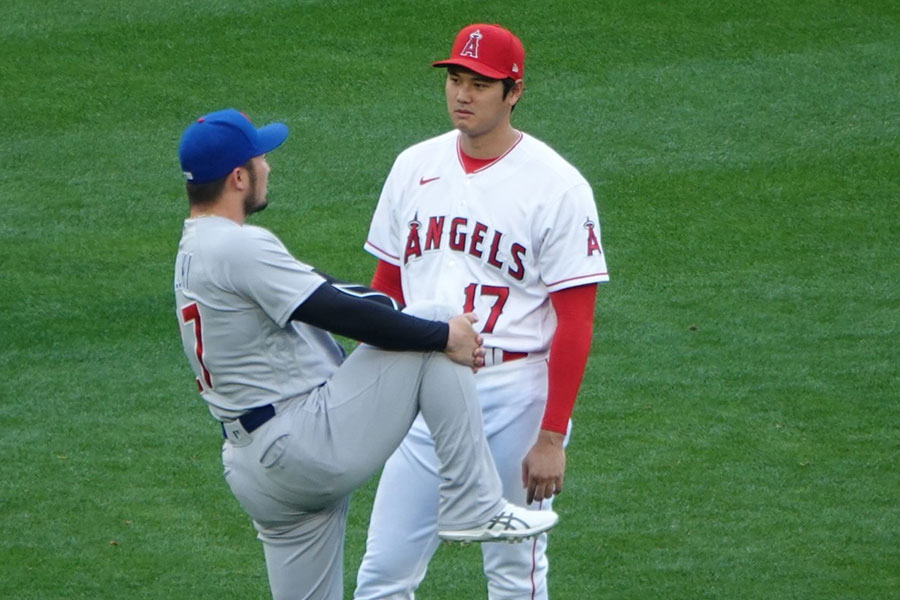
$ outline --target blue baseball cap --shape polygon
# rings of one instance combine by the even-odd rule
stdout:
[[[179,156],[183,172],[188,182],[196,184],[207,183],[226,176],[234,169],[245,164],[252,158],[266,153],[280,146],[288,136],[288,127],[282,123],[273,123],[257,129],[247,116],[235,109],[230,108],[202,116],[185,130],[179,146]]]

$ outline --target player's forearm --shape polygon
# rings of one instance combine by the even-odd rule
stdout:
[[[292,314],[291,319],[302,321],[330,332],[388,350],[443,351],[447,345],[450,328],[446,322],[432,321],[411,316],[379,303],[345,293],[326,282],[316,289]]]
[[[542,424],[543,430],[565,434],[582,380],[590,351],[593,327],[593,317],[597,286],[593,284],[551,293],[551,301],[557,314],[558,325],[550,350],[548,400]]]

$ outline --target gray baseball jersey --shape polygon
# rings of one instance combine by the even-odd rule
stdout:
[[[484,438],[473,376],[465,366],[455,364],[442,352],[388,352],[364,344],[344,361],[342,349],[326,331],[291,319],[294,311],[327,281],[309,266],[296,260],[273,234],[264,229],[212,216],[186,220],[175,264],[175,297],[184,350],[194,372],[201,394],[215,418],[227,422],[222,457],[227,484],[255,524],[264,548],[271,590],[275,599],[338,600],[342,597],[343,539],[349,494],[373,476],[399,444],[420,412],[435,432],[435,443],[442,460],[441,519],[449,530],[465,529],[486,522],[504,506],[499,479]],[[235,418],[252,408],[275,404],[275,416],[249,431]],[[433,307],[422,318],[445,320],[453,313]]]
[[[307,265],[294,259],[277,237],[265,229],[250,225],[239,225],[227,218],[210,216],[186,220],[176,262],[174,287],[184,349],[195,374],[201,394],[215,417],[221,420],[232,418],[246,410],[299,396],[319,386],[336,370],[343,357],[341,349],[328,333],[303,323],[289,320],[292,311],[325,281]]]

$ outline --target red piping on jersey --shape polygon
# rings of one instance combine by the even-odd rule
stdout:
[[[400,261],[399,256],[395,256],[367,240],[366,244],[377,250],[387,256],[398,261]]]
[[[565,279],[545,285],[549,287],[555,286],[560,284],[587,278],[598,276],[608,276],[608,272],[604,272],[600,273],[597,273],[575,277]]]
[[[474,159],[473,157],[469,157],[461,148],[461,134],[457,139],[457,153],[460,164],[465,172],[471,174],[478,173],[492,166],[501,160],[513,150],[521,141],[524,137],[523,132],[518,132],[518,137],[514,143],[502,154],[484,165],[471,171],[468,170],[466,158],[470,158],[474,161],[478,161],[483,159]]]

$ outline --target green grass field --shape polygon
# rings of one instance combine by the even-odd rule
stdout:
[[[397,151],[447,129],[441,73],[427,66],[447,53],[457,29],[472,21],[502,22],[520,35],[528,51],[527,91],[513,121],[567,156],[595,187],[612,281],[601,288],[592,357],[576,411],[566,490],[555,505],[564,519],[551,538],[552,599],[900,599],[900,5],[894,0],[703,1],[392,2],[196,0],[183,6],[170,2],[5,0],[0,28],[0,547],[0,597],[13,599],[264,598],[268,593],[260,544],[221,476],[221,435],[202,404],[181,351],[174,313],[171,269],[186,205],[176,149],[183,128],[198,114],[234,105],[261,122],[285,120],[293,131],[288,143],[271,156],[270,208],[254,220],[276,232],[299,258],[349,279],[368,282],[376,262],[361,249],[377,195]],[[486,597],[477,548],[441,548],[418,597],[427,600]],[[346,596],[353,592],[374,485],[355,495],[346,549]]]

